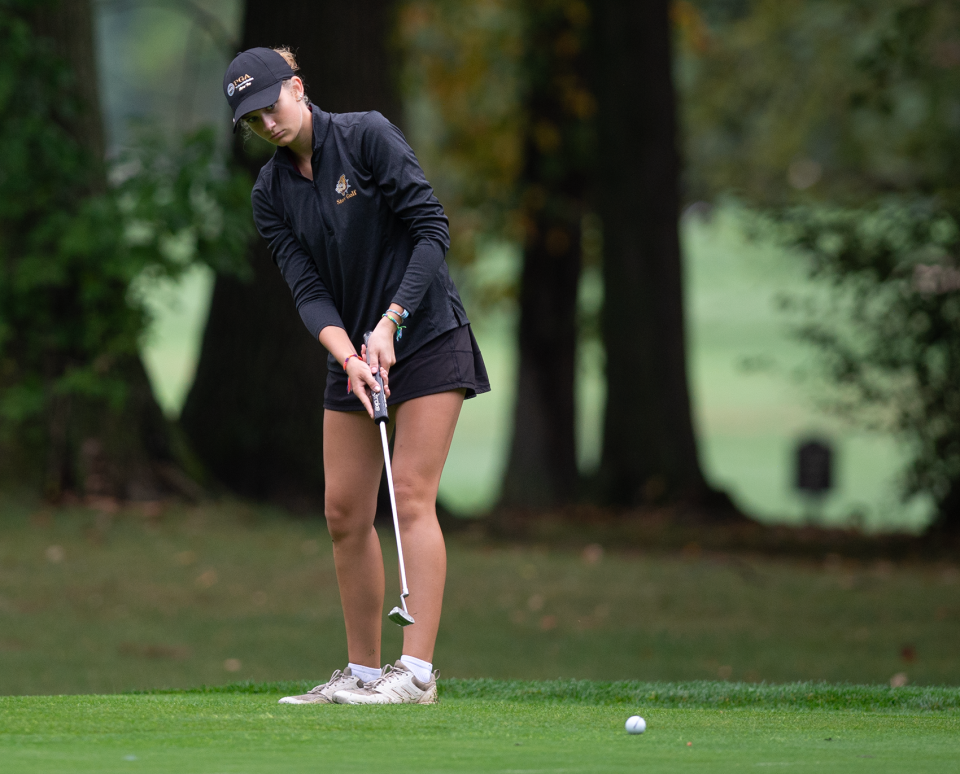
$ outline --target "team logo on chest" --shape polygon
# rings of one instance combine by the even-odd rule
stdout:
[[[351,191],[351,187],[348,180],[342,173],[335,188],[336,193],[341,196],[336,202],[338,205],[344,203],[346,200],[355,196],[357,192],[355,189]]]

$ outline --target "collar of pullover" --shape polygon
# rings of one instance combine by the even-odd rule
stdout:
[[[330,113],[325,112],[315,105],[311,104],[313,137],[313,145],[312,158],[315,162],[319,157],[331,123],[331,117]],[[275,153],[275,159],[284,165],[290,167],[293,171],[297,171],[293,158],[292,152],[286,147],[278,147]]]

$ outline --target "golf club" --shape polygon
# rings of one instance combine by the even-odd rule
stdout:
[[[390,620],[402,627],[415,623],[414,619],[407,610],[405,599],[409,594],[406,579],[405,569],[393,480],[386,425],[389,419],[385,392],[381,374],[379,370],[374,376],[380,387],[380,392],[371,392],[371,398],[374,411],[374,420],[379,426],[383,450],[385,467],[398,553],[401,587],[401,607],[394,607],[387,616]],[[364,343],[368,344],[370,333],[364,333]]]

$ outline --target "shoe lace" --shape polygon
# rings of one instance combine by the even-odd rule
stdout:
[[[319,685],[308,691],[308,694],[318,694],[329,685],[334,682],[342,676],[342,671],[338,669],[339,670],[335,670],[330,679],[325,683]]]
[[[388,664],[382,667],[381,676],[366,684],[363,688],[375,690],[401,677],[402,673]]]

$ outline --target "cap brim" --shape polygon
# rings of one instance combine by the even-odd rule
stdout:
[[[253,111],[268,107],[274,104],[279,98],[283,85],[283,80],[245,98],[238,106],[235,112],[233,128],[235,132],[242,116]]]

